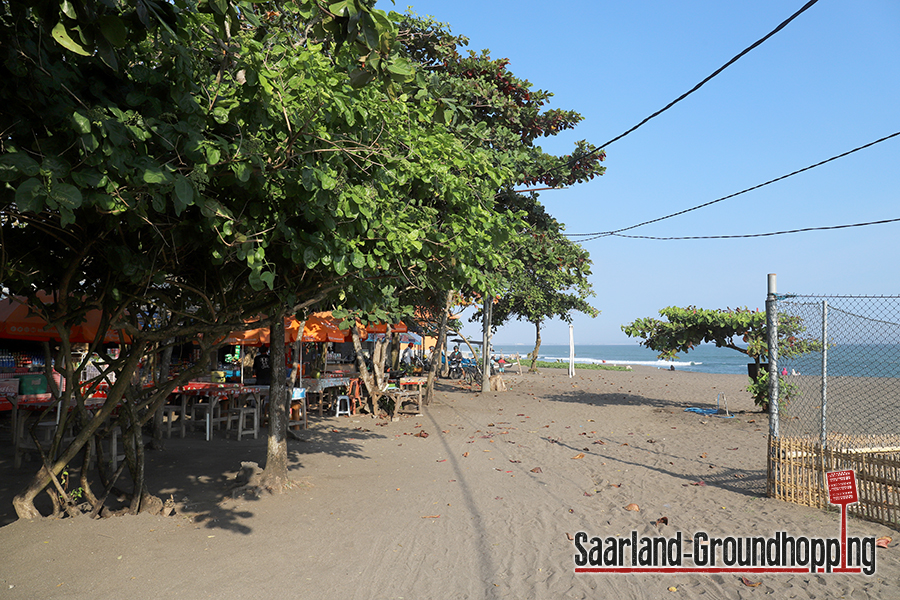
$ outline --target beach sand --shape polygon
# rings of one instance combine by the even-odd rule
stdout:
[[[738,574],[575,574],[573,535],[579,531],[599,537],[683,536],[685,552],[697,530],[713,536],[770,537],[780,530],[795,536],[839,538],[841,515],[765,498],[767,416],[757,412],[745,390],[746,377],[637,368],[629,372],[578,370],[571,380],[564,369],[546,369],[536,375],[505,375],[509,391],[483,395],[441,380],[435,402],[420,415],[389,423],[364,416],[317,419],[288,446],[296,488],[283,494],[231,499],[227,493],[241,461],[265,461],[265,440],[202,439],[200,433],[166,441],[166,450],[148,454],[148,483],[155,494],[176,500],[177,514],[168,518],[143,515],[91,521],[86,518],[16,522],[9,501],[36,465],[33,461],[15,473],[6,441],[0,450],[0,598],[189,598],[340,598],[344,599],[549,598],[900,598],[900,532],[850,517],[847,524],[850,536],[893,536],[888,548],[877,548],[877,574],[747,574],[747,585]],[[699,415],[684,409],[713,407],[723,393],[735,418]]]

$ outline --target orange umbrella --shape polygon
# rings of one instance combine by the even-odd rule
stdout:
[[[24,298],[11,296],[0,300],[0,338],[7,339],[16,339],[36,341],[61,341],[61,337],[55,328],[51,327],[43,317],[30,312]],[[85,321],[71,328],[70,341],[76,343],[89,343],[94,341],[101,322],[101,312],[95,309],[87,312]],[[109,329],[102,340],[107,343],[121,343],[118,332]],[[50,295],[44,297],[49,301]]]
[[[376,324],[370,323],[366,328],[366,333],[387,333],[387,328],[386,324]],[[391,325],[392,332],[397,333],[404,333],[408,331],[406,324],[401,322]]]
[[[325,341],[340,343],[345,341],[345,332],[339,328],[337,321],[333,318],[329,312],[314,313],[306,319],[302,336],[301,341],[306,342],[327,342]],[[295,340],[299,327],[299,321],[292,330]]]
[[[269,344],[269,328],[256,328],[243,331],[234,332],[228,335],[224,340],[224,344],[229,345],[261,346]]]

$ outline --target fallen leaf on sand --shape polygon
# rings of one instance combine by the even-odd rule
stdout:
[[[700,458],[704,458],[704,460],[707,456],[707,453],[702,453],[700,456]]]
[[[627,443],[624,443],[620,444],[620,446],[628,446],[628,444]]]
[[[569,541],[574,541],[574,537],[569,533],[567,531],[566,535]]]
[[[752,587],[756,587],[762,584],[760,583],[762,582],[754,582],[743,576],[741,577],[741,581],[745,586]]]
[[[462,456],[465,457],[467,457],[469,453],[468,452],[464,452]]]
[[[696,482],[693,482],[689,485],[698,486],[704,486],[708,485],[702,480],[700,480]]]
[[[596,444],[604,445],[607,444],[603,441],[601,440],[597,440],[591,443]]]
[[[664,516],[665,517],[661,517],[656,521],[656,525],[659,526],[664,525],[668,525],[668,518]]]
[[[588,497],[592,497],[592,494],[588,492],[584,492],[584,496]]]
[[[332,432],[335,433],[340,433],[340,430],[336,429],[332,429]]]
[[[510,459],[509,462],[512,463],[521,463],[521,461],[519,460],[514,460]]]
[[[584,453],[580,453],[572,457],[572,459],[581,459],[585,457],[585,455]]]
[[[427,438],[429,434],[424,431],[419,431],[418,433],[414,434],[414,437]]]
[[[442,430],[442,433],[449,433],[449,430]]]
[[[531,468],[530,472],[537,473],[542,473],[542,469],[540,467],[536,467],[532,469]]]
[[[634,503],[630,503],[624,507],[624,509],[630,511],[639,512],[640,510],[639,506],[638,505]]]
[[[885,537],[881,537],[876,540],[876,546],[878,547],[887,548],[890,543],[893,539],[889,536],[883,536]]]
[[[440,517],[440,515],[431,515],[429,516],[423,516],[420,518],[427,519],[435,519]]]

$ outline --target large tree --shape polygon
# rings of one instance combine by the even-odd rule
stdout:
[[[531,83],[514,75],[509,68],[509,59],[493,59],[488,51],[462,53],[468,38],[452,34],[446,24],[409,14],[401,25],[398,37],[402,53],[421,68],[424,87],[437,101],[434,118],[475,147],[487,149],[494,164],[508,168],[512,173],[496,189],[495,199],[499,210],[521,217],[521,228],[513,235],[495,245],[490,256],[503,258],[492,268],[486,256],[483,269],[490,277],[478,282],[472,281],[454,289],[471,298],[502,297],[516,285],[526,284],[536,292],[541,285],[546,292],[540,302],[542,309],[524,308],[525,298],[511,299],[539,323],[543,317],[558,315],[564,318],[573,310],[594,311],[584,299],[591,293],[586,279],[590,264],[586,252],[560,235],[560,226],[547,215],[534,193],[521,194],[514,189],[520,186],[560,187],[588,181],[604,173],[604,152],[585,141],[578,141],[567,155],[548,155],[538,144],[540,139],[574,128],[583,119],[576,111],[546,108],[552,96],[550,92],[534,88]],[[533,261],[541,252],[551,250],[552,255],[565,263],[561,273],[553,272]],[[513,313],[502,307],[500,317],[505,319]]]
[[[508,243],[503,250],[509,259],[503,271],[508,283],[505,290],[499,295],[492,309],[493,327],[497,328],[512,318],[528,321],[535,326],[535,341],[530,369],[534,372],[541,343],[541,328],[546,319],[557,318],[571,324],[573,312],[581,312],[594,317],[600,313],[587,301],[593,294],[589,278],[592,264],[587,251],[564,235],[562,226],[548,214],[532,195],[513,194],[507,200],[508,204],[525,209],[527,227],[517,239]]]
[[[412,71],[407,62],[391,55],[395,30],[388,17],[362,1],[340,2],[323,11],[313,2],[254,4],[145,3],[132,8],[89,2],[31,7],[15,2],[3,4],[4,82],[0,94],[6,104],[0,165],[3,250],[0,282],[44,311],[67,343],[68,329],[90,308],[100,308],[109,322],[131,334],[133,342],[118,358],[104,356],[118,376],[103,407],[92,418],[85,415],[76,440],[47,462],[15,504],[20,516],[38,516],[32,500],[90,440],[125,397],[136,407],[121,418],[137,441],[142,427],[176,384],[208,368],[205,364],[146,391],[129,386],[145,351],[179,336],[202,337],[203,358],[246,318],[265,314],[270,319],[320,303],[351,306],[369,315],[380,316],[379,302],[399,313],[395,290],[423,271],[455,283],[480,281],[474,258],[516,230],[514,219],[493,210],[493,192],[509,173],[431,119],[436,104],[424,98],[414,104],[405,94]],[[284,435],[273,427],[269,456],[275,481],[285,478]],[[77,384],[80,364],[66,373],[70,386],[57,396],[82,408],[86,391]],[[135,482],[135,511],[143,500],[141,453],[127,462]],[[37,291],[55,290],[57,301],[44,308]]]

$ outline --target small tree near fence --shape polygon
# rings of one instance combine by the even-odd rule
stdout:
[[[768,384],[767,373],[761,368],[763,361],[768,359],[766,313],[745,308],[731,309],[703,309],[690,306],[685,308],[669,307],[660,310],[660,314],[666,321],[648,317],[639,319],[621,327],[628,336],[642,339],[641,345],[658,352],[660,359],[675,359],[679,352],[686,353],[702,343],[713,343],[718,347],[726,347],[745,354],[756,364],[756,376],[751,378],[747,389],[753,394],[755,403],[764,411],[768,411]],[[779,356],[785,358],[803,355],[821,348],[819,340],[808,335],[802,318],[784,314],[779,322],[778,335]],[[737,345],[740,339],[746,346]],[[790,390],[789,386],[785,385],[785,391]]]

